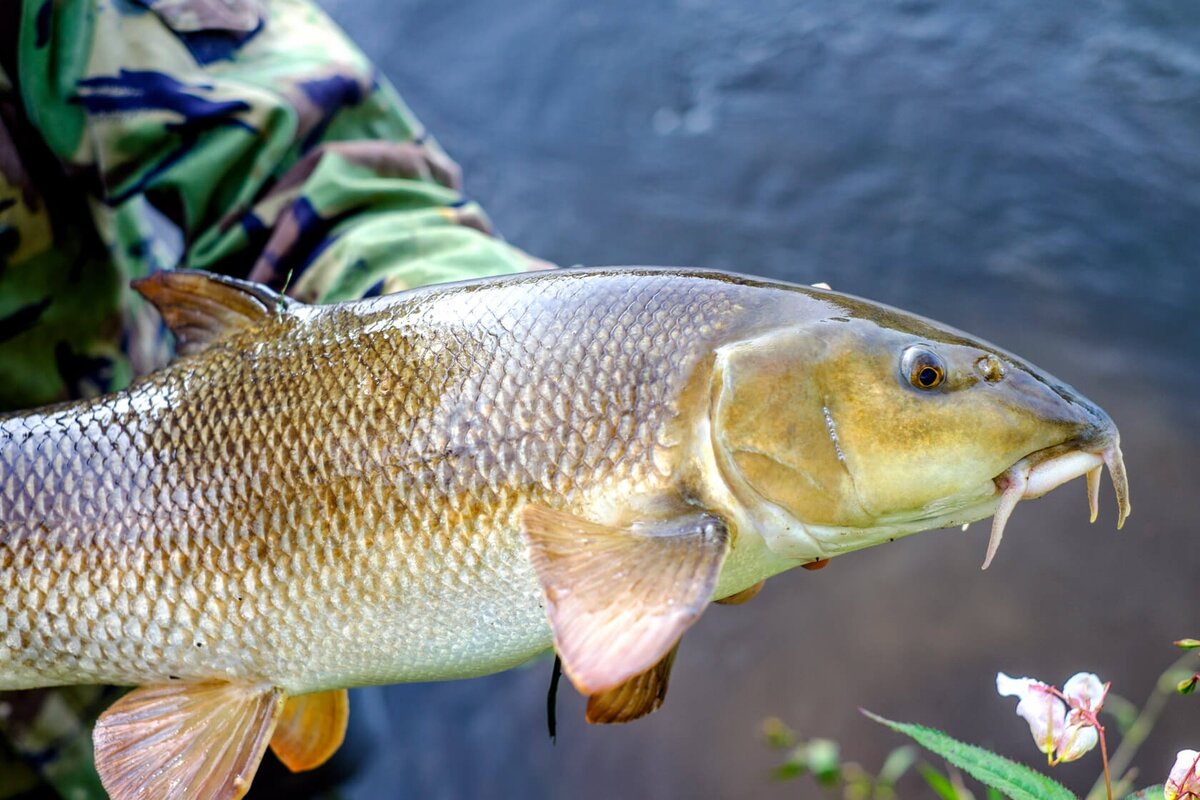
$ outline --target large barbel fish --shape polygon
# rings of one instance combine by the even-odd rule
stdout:
[[[550,272],[436,287],[337,306],[304,306],[254,284],[192,272],[159,273],[135,283],[176,334],[181,358],[118,394],[0,417],[0,689],[97,682],[139,686],[100,717],[94,735],[98,771],[113,798],[241,797],[268,745],[294,770],[316,766],[337,748],[345,730],[348,686],[463,678],[504,670],[554,646],[595,722],[627,721],[659,707],[678,640],[711,600],[742,600],[770,575],[919,531],[995,516],[989,561],[1014,504],[1086,474],[1094,520],[1100,469],[1108,464],[1123,521],[1130,510],[1117,430],[1107,414],[1066,385],[1004,351],[928,320],[831,291],[705,271],[625,268]]]

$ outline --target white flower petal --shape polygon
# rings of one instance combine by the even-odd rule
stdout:
[[[1189,792],[1200,794],[1200,752],[1193,750],[1183,750],[1178,752],[1176,761],[1165,784],[1165,800],[1176,800]]]
[[[1094,713],[1098,713],[1104,701],[1106,693],[1105,686],[1095,674],[1082,672],[1071,677],[1064,686],[1063,693],[1067,698],[1072,708],[1076,708]]]
[[[1048,685],[1035,679],[1027,678],[1012,678],[1002,673],[997,673],[997,690],[1003,696],[1015,696],[1020,699],[1015,712],[1027,721],[1036,744],[1041,752],[1048,754],[1053,753],[1063,734],[1067,709],[1065,704],[1051,693]]]
[[[1023,698],[1028,692],[1031,685],[1039,685],[1044,686],[1045,684],[1039,681],[1027,677],[1019,678],[1013,678],[1003,673],[997,673],[996,682],[998,693],[1003,696],[1015,696]]]
[[[1067,726],[1058,744],[1057,755],[1057,760],[1061,762],[1068,762],[1076,760],[1094,748],[1098,742],[1098,733],[1094,727],[1086,723],[1079,723]]]
[[[1034,690],[1017,705],[1016,713],[1027,721],[1036,744],[1043,753],[1052,754],[1061,738],[1065,727],[1066,706],[1062,701],[1052,695]]]

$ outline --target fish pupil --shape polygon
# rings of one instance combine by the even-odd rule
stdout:
[[[906,349],[902,357],[901,362],[902,374],[909,384],[917,389],[928,390],[935,389],[943,383],[946,372],[944,363],[938,355],[920,344]]]

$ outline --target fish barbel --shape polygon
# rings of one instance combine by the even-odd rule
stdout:
[[[1109,416],[1074,390],[1008,353],[926,319],[832,291],[696,270],[614,268],[558,271],[434,287],[354,303],[307,307],[253,284],[192,272],[159,273],[135,283],[177,335],[179,359],[116,395],[0,416],[0,689],[96,682],[140,686],[101,716],[94,734],[98,770],[112,797],[241,797],[268,745],[294,770],[318,765],[339,746],[346,722],[345,686],[472,677],[504,670],[554,646],[595,722],[632,720],[659,707],[678,639],[711,600],[743,601],[770,575],[914,532],[995,516],[989,562],[1014,505],[1086,474],[1093,515],[1100,468],[1108,464],[1123,521],[1130,508],[1117,431]]]

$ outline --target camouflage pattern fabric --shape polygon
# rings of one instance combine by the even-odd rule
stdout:
[[[15,74],[0,77],[0,408],[28,405],[109,389],[161,360],[162,353],[122,352],[122,346],[151,340],[157,323],[127,289],[128,279],[161,268],[195,267],[248,277],[281,287],[291,273],[291,294],[308,301],[328,301],[390,291],[411,285],[523,269],[531,263],[523,254],[495,239],[481,210],[458,192],[458,171],[369,62],[315,6],[302,0],[25,0],[18,8]]]
[[[200,268],[264,282],[307,302],[326,302],[395,291],[406,287],[547,266],[496,238],[480,207],[461,196],[458,169],[429,137],[385,79],[319,9],[305,0],[0,0],[0,412],[109,391],[167,361],[169,344],[157,316],[127,287],[130,279],[163,268]],[[73,800],[104,797],[91,764],[90,722],[117,694],[103,687],[77,687],[0,695],[0,798],[59,796]]]

